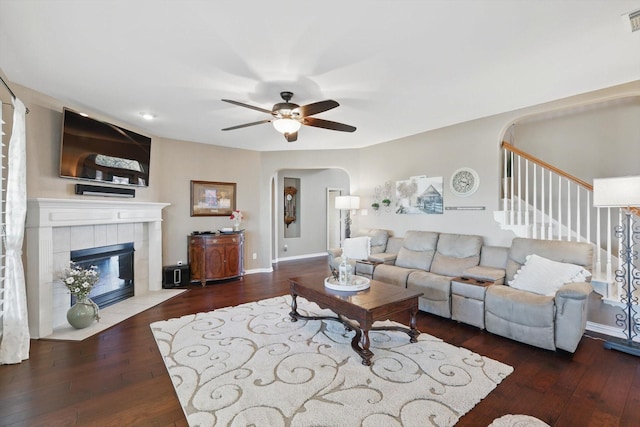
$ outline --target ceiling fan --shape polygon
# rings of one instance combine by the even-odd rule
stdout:
[[[333,100],[327,100],[313,103],[301,106],[290,101],[294,94],[288,91],[284,91],[279,94],[284,101],[276,104],[269,110],[240,102],[226,99],[222,99],[222,101],[263,112],[271,115],[271,118],[258,121],[230,127],[222,129],[224,131],[237,129],[251,126],[271,122],[278,131],[284,134],[285,138],[288,142],[296,142],[300,125],[304,125],[345,132],[354,132],[356,127],[341,123],[310,117],[316,114],[338,107],[339,103]]]

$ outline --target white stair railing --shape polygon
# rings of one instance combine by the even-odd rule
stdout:
[[[598,208],[592,206],[592,185],[561,170],[504,142],[503,147],[502,212],[496,213],[495,217],[505,229],[511,229],[519,236],[555,240],[562,240],[593,243],[596,249],[594,257],[593,276],[594,288],[608,299],[616,300],[620,294],[619,284],[614,283],[615,271],[619,266],[618,254],[620,249],[620,239],[616,237],[614,228],[622,221],[623,211],[618,208]]]

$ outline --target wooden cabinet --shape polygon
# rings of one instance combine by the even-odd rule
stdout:
[[[244,261],[243,256],[244,236],[242,232],[226,234],[206,234],[192,235],[188,236],[189,248],[189,262],[192,282],[200,282],[204,287],[208,281],[227,279],[242,276],[244,273]]]

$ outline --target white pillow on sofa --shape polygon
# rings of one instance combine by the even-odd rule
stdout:
[[[370,237],[366,236],[361,237],[349,238],[344,239],[342,246],[342,256],[346,256],[351,259],[360,260],[367,260],[370,254]]]
[[[525,263],[518,271],[511,282],[509,280],[509,286],[515,288],[543,295],[554,296],[558,289],[563,285],[567,283],[578,282],[584,282],[587,278],[591,276],[590,272],[581,266],[573,264],[554,261],[534,254],[527,256]]]

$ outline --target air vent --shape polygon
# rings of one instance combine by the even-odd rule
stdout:
[[[630,24],[631,30],[632,32],[639,31],[640,29],[640,10],[636,10],[636,11],[629,13],[628,16]]]

